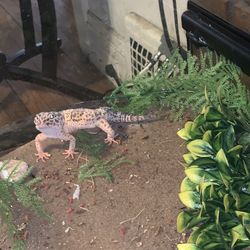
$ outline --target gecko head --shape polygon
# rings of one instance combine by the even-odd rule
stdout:
[[[63,124],[63,115],[59,112],[41,112],[35,116],[34,121],[36,128],[41,131],[44,129],[49,128],[57,128],[62,126]]]

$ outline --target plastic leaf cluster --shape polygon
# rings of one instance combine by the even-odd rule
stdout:
[[[187,243],[177,245],[179,250],[201,250],[244,249],[250,245],[250,133],[245,131],[235,120],[230,120],[222,114],[220,108],[214,108],[214,106],[206,105],[198,116],[193,121],[189,121],[185,124],[184,128],[178,131],[178,135],[187,142],[187,147],[188,153],[183,155],[186,176],[181,183],[179,197],[181,201],[186,207],[178,216],[177,221],[177,230],[181,233],[188,231],[190,234]]]

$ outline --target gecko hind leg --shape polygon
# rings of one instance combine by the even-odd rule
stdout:
[[[119,141],[115,140],[115,133],[114,131],[108,122],[104,119],[100,119],[97,123],[97,126],[107,134],[107,138],[105,139],[105,143],[108,143],[106,144],[111,145],[113,143],[119,144]]]

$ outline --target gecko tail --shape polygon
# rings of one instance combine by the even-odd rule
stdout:
[[[112,111],[110,111],[107,113],[108,117],[107,117],[109,121],[120,123],[133,123],[147,121],[152,121],[156,120],[156,116],[154,115],[133,115],[127,114],[120,112]]]

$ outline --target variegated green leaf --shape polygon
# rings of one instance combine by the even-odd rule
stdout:
[[[225,180],[223,179],[227,180],[227,182],[231,179],[231,175],[230,170],[228,167],[229,165],[228,160],[225,154],[223,149],[221,148],[217,153],[215,159],[218,163],[219,171],[220,171],[222,175],[222,179]]]
[[[202,114],[198,115],[194,120],[193,125],[193,129],[195,129],[199,127],[204,124],[205,120],[204,115]]]
[[[225,194],[223,198],[223,201],[225,212],[228,213],[231,206],[233,202],[233,201],[232,197],[228,194]]]
[[[191,168],[194,165],[198,166],[205,169],[214,168],[214,167],[217,163],[214,159],[205,157],[201,157],[203,158],[198,158],[193,160],[189,165]]]
[[[204,114],[205,120],[211,122],[220,120],[224,118],[224,116],[218,111],[213,107],[209,106],[208,105],[205,109]]]
[[[218,132],[220,133],[216,133],[218,134],[214,137],[212,145],[215,151],[219,151],[220,148],[222,148],[222,144],[223,138],[222,139],[223,135],[222,132]]]
[[[177,247],[178,250],[203,250],[199,248],[194,244],[190,243],[186,243],[184,244],[178,244]]]
[[[187,122],[186,122],[183,129],[182,129],[177,132],[178,136],[185,140],[192,140],[202,135],[198,128],[194,126],[194,122],[189,121]]]
[[[250,232],[250,213],[245,212],[241,211],[235,211],[235,213],[240,220],[241,220],[242,224],[249,234]]]
[[[203,179],[205,182],[216,181],[217,181],[219,177],[219,173],[215,171],[205,171],[204,169],[197,167],[193,166],[195,167],[190,167],[185,170],[185,173],[190,180],[194,183],[196,184],[200,184],[202,181]]]
[[[203,140],[209,143],[212,141],[212,131],[211,130],[207,130],[203,135],[202,140]]]
[[[237,145],[231,148],[227,151],[227,154],[233,157],[238,156],[241,151],[242,151],[243,147],[242,145]]]
[[[188,142],[187,149],[194,155],[200,157],[211,157],[211,159],[214,155],[214,151],[211,145],[207,142],[203,140],[197,139],[195,140],[194,140],[189,143]]]
[[[235,137],[235,133],[234,129],[232,125],[230,125],[227,130],[223,133],[223,148],[226,152],[227,151],[235,145],[236,138]]]
[[[249,240],[249,239],[246,234],[244,228],[240,223],[239,225],[231,229],[233,230],[231,230],[232,240],[231,247],[234,247],[237,241],[244,241]]]
[[[180,188],[180,192],[191,191],[195,191],[196,189],[196,184],[191,181],[188,177],[185,177],[182,182]]]
[[[189,208],[196,209],[201,207],[200,200],[200,196],[198,192],[194,191],[187,191],[179,193],[179,197],[181,201],[185,206]]]
[[[184,232],[187,229],[188,225],[192,218],[192,217],[193,216],[188,213],[184,211],[180,213],[179,212],[177,219],[177,231],[180,233]]]
[[[243,132],[238,140],[238,143],[241,145],[245,146],[249,146],[250,144],[250,133],[248,132],[244,132],[244,134]]]
[[[193,122],[189,121],[185,123],[184,128],[183,128],[177,132],[177,135],[181,138],[185,140],[189,140],[192,139],[192,130]]]
[[[200,233],[202,232],[202,228],[197,226],[198,227],[194,227],[193,230],[190,235],[187,242],[190,243],[196,243],[197,238],[198,238]]]
[[[214,185],[219,185],[214,182],[201,182],[200,187],[200,194],[201,192],[202,201],[206,201],[207,199],[211,199],[212,197],[214,198],[216,198],[214,197],[218,195],[214,192]]]
[[[216,228],[216,231],[211,230],[207,230],[200,233],[196,241],[196,245],[202,249],[202,250],[207,249],[209,249],[205,247],[211,243],[217,244],[221,244],[221,238],[217,230]]]
[[[188,132],[185,128],[180,129],[177,133],[177,135],[181,138],[185,140],[189,140],[193,137],[190,136],[189,130]]]
[[[198,157],[194,157],[191,153],[187,153],[183,155],[183,157],[184,161],[188,164],[192,163],[195,159],[196,158]]]
[[[205,221],[209,219],[209,217],[200,217],[199,214],[195,214],[191,212],[184,211],[180,213],[179,214],[177,218],[177,231],[180,233],[184,232],[184,231],[194,227],[195,226],[200,223]]]

